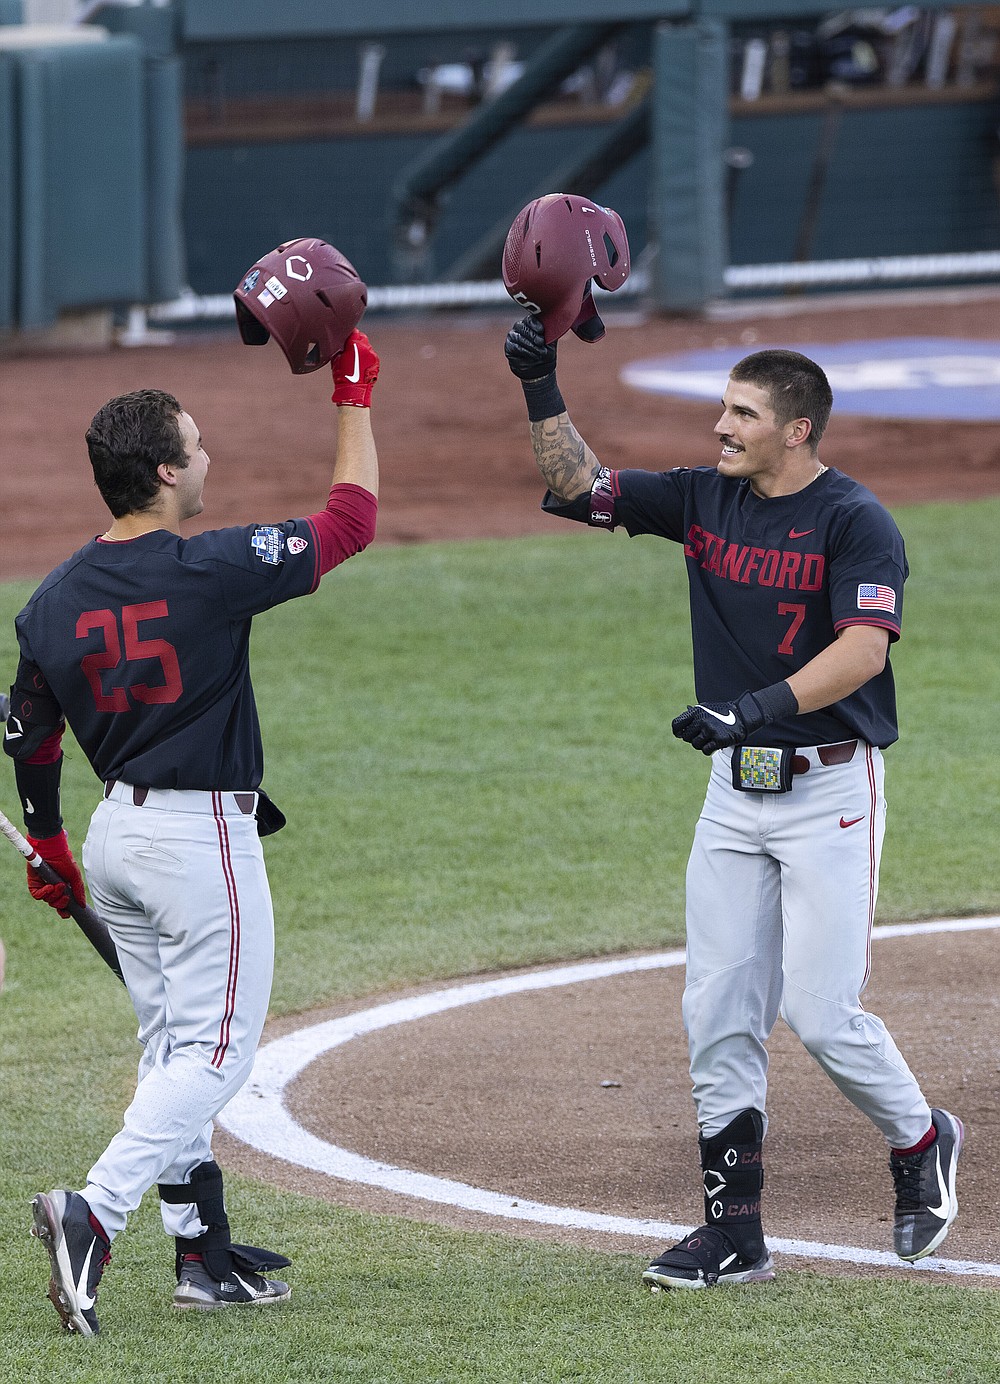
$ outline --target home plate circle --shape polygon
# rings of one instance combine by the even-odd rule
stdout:
[[[612,977],[683,967],[684,952],[677,949],[665,952],[544,967],[528,972],[451,984],[439,989],[389,1000],[328,1020],[300,1028],[260,1046],[251,1078],[216,1118],[225,1131],[257,1151],[331,1178],[486,1217],[619,1237],[673,1242],[689,1232],[691,1225],[526,1198],[517,1191],[500,1190],[371,1157],[328,1140],[303,1126],[285,1099],[291,1085],[305,1069],[332,1050],[428,1017],[531,992],[538,994]],[[930,1257],[907,1265],[887,1250],[823,1240],[768,1235],[769,1247],[782,1255],[907,1272],[920,1271],[1000,1280],[1000,1264],[994,1260]],[[1000,916],[883,925],[873,930],[875,944],[937,934],[959,935],[1000,930]]]
[[[921,337],[838,343],[758,343],[753,351],[772,348],[795,350],[819,363],[827,374],[833,390],[835,410],[839,413],[878,417],[951,419],[973,421],[1000,420],[1000,342]],[[731,367],[751,352],[743,346],[682,353],[636,361],[621,370],[622,382],[642,391],[720,403]]]

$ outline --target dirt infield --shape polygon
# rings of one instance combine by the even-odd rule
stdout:
[[[679,1012],[680,970],[607,981],[465,1010],[380,1033],[314,1064],[293,1089],[294,1112],[309,1130],[371,1156],[529,1198],[686,1223],[700,1218],[696,1143]],[[86,462],[83,435],[92,413],[110,396],[147,385],[171,390],[197,421],[212,459],[204,526],[279,519],[323,507],[335,434],[327,375],[293,379],[275,347],[247,351],[230,332],[193,335],[175,346],[0,361],[5,508],[0,577],[38,577],[108,524]],[[541,514],[522,401],[502,357],[507,317],[367,322],[383,363],[373,413],[382,471],[378,543],[512,536],[555,530]],[[912,336],[996,337],[998,299],[985,295],[964,303],[856,307],[727,321],[614,318],[606,342],[591,350],[570,339],[561,350],[560,381],[575,419],[602,461],[653,468],[713,463],[716,404],[685,403],[632,392],[619,382],[619,369],[631,360],[674,350]],[[964,1214],[946,1246],[949,1257],[994,1260],[989,1223],[975,1208],[992,1205],[991,1151],[997,1140],[995,1010],[1000,977],[993,933],[892,942],[892,964],[879,952],[868,1005],[884,1017],[932,1096],[967,1120],[972,1135],[963,1162]],[[889,1240],[891,1196],[884,1149],[871,1127],[835,1093],[781,1027],[774,1037],[767,1227],[775,1234],[886,1248]],[[889,505],[1000,494],[1000,424],[854,418],[834,413],[821,456],[869,485]],[[483,1221],[274,1163],[222,1135],[218,1153],[229,1166],[337,1201],[471,1225]],[[597,1244],[593,1236],[522,1228],[517,1231]],[[303,1025],[301,1016],[271,1025],[269,1037]],[[975,974],[979,999],[967,991]]]
[[[285,1105],[308,1133],[370,1159],[522,1199],[634,1219],[693,1225],[702,1219],[696,1132],[679,1007],[684,974],[680,966],[496,998],[368,1033],[317,1058],[288,1088]],[[968,1138],[961,1162],[961,1213],[942,1252],[951,1259],[997,1262],[993,1218],[980,1210],[992,1204],[993,1151],[1000,1132],[994,1096],[1000,961],[995,931],[878,940],[865,1006],[884,1019],[935,1103],[943,1103],[967,1123]],[[885,1252],[891,1248],[892,1188],[884,1142],[869,1122],[841,1097],[780,1021],[770,1042],[769,1129],[766,1145],[765,1224],[770,1235]],[[267,1156],[224,1134],[216,1138],[216,1154],[226,1165],[289,1188],[364,1209],[640,1254],[658,1246],[640,1237],[513,1221],[331,1177]],[[271,1023],[265,1041],[400,997],[393,994]],[[806,1260],[823,1273],[899,1273],[899,1268]],[[974,1276],[965,1280],[996,1288],[998,1280]]]

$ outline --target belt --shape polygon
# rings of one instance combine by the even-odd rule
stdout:
[[[855,739],[815,747],[815,754],[821,764],[827,766],[845,764],[852,760],[859,742]],[[811,766],[809,757],[804,753],[796,752],[792,759],[792,775],[799,775],[807,773]]]
[[[130,803],[136,807],[147,807],[160,810],[217,815],[233,815],[233,809],[243,816],[254,816],[258,799],[256,792],[233,792],[217,790],[192,790],[160,789],[128,784],[119,780],[108,780],[104,787],[104,798]]]

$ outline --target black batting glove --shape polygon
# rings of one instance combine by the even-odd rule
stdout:
[[[556,343],[547,344],[541,318],[535,314],[516,322],[508,332],[505,343],[505,353],[510,370],[521,380],[532,382],[554,373],[556,368]]]
[[[539,316],[531,315],[515,324],[508,333],[505,344],[505,352],[511,371],[520,379],[530,422],[537,422],[558,416],[567,410],[556,377],[556,343],[546,344],[543,324]]]
[[[692,705],[672,721],[672,733],[709,756],[715,751],[741,742],[766,722],[751,692],[745,693],[737,701]]]
[[[754,693],[746,692],[734,701],[692,705],[672,721],[673,734],[708,755],[716,751],[742,742],[764,725],[779,719],[797,715],[798,703],[787,682],[780,682]]]

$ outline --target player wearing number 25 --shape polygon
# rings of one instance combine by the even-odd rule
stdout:
[[[355,331],[332,364],[338,449],[326,508],[303,518],[233,527],[182,537],[182,525],[201,512],[210,463],[196,422],[170,394],[150,388],[113,399],[96,413],[86,437],[96,483],[112,515],[111,526],[46,577],[16,620],[20,656],[5,733],[30,839],[83,903],[84,883],[68,846],[59,810],[60,740],[67,721],[105,789],[84,842],[83,860],[94,906],[111,933],[139,1025],[139,1081],[121,1129],[90,1169],[81,1191],[58,1190],[34,1197],[34,1231],[50,1253],[52,1302],[67,1328],[85,1336],[98,1331],[94,1300],[110,1245],[146,1191],[157,1183],[164,1228],[176,1240],[176,1306],[206,1308],[283,1301],[289,1285],[265,1274],[289,1263],[282,1255],[231,1242],[221,1171],[211,1155],[212,1120],[251,1072],[268,1005],[274,948],[272,905],[259,836],[284,825],[283,814],[262,794],[263,752],[248,663],[252,616],[315,590],[324,574],[367,546],[376,531],[378,465],[368,409],[379,360],[365,336]],[[29,870],[30,892],[65,913],[66,889],[43,883]]]
[[[819,461],[818,445],[831,412],[832,392],[821,367],[795,351],[763,350],[741,360],[730,373],[715,430],[721,452],[715,467],[654,472],[606,469],[575,430],[555,382],[556,351],[533,316],[510,329],[507,360],[524,385],[535,458],[548,488],[543,509],[600,528],[655,535],[681,545],[688,575],[697,702],[672,720],[673,734],[712,757],[710,781],[688,864],[686,898],[687,969],[683,1007],[700,1138],[705,1223],[651,1264],[643,1278],[651,1288],[693,1288],[774,1278],[761,1220],[768,1037],[780,1013],[833,1083],[885,1136],[895,1190],[894,1249],[903,1260],[917,1260],[940,1246],[957,1211],[955,1172],[963,1135],[960,1120],[930,1105],[882,1022],[862,1008],[886,814],[882,750],[898,738],[889,644],[898,638],[907,565],[902,538],[889,514],[865,487]],[[614,618],[613,591],[596,620]]]

